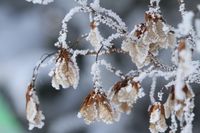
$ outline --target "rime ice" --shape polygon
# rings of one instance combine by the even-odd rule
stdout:
[[[46,5],[54,1],[55,0],[27,0],[25,1],[32,2],[35,4],[41,4]]]

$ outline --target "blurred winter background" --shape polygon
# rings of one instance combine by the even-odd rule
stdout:
[[[28,131],[28,124],[25,118],[25,94],[26,88],[31,78],[33,67],[41,56],[45,53],[55,51],[54,44],[57,40],[58,34],[61,27],[61,22],[66,13],[77,4],[72,0],[55,0],[55,2],[46,6],[34,5],[23,0],[0,0],[0,133],[27,133],[25,132],[39,133],[109,133],[113,132],[118,133],[148,133],[148,115],[147,110],[150,102],[148,96],[148,92],[150,84],[147,79],[143,84],[147,95],[145,98],[139,100],[135,105],[133,111],[130,115],[122,115],[121,120],[113,125],[108,125],[98,122],[89,126],[84,123],[82,119],[77,119],[77,113],[84,98],[92,87],[90,72],[91,65],[94,60],[92,57],[78,57],[78,64],[81,70],[81,74],[80,83],[77,90],[73,90],[72,88],[57,91],[51,87],[50,78],[48,75],[49,68],[44,68],[40,74],[37,84],[38,93],[41,104],[41,107],[46,117],[44,129],[35,129],[32,131]],[[106,8],[111,9],[121,16],[128,26],[130,31],[134,26],[134,25],[144,21],[144,13],[148,8],[148,0],[101,0],[101,5]],[[178,5],[176,0],[162,0],[161,4],[161,8],[167,22],[174,26],[181,21],[180,13],[178,11]],[[83,14],[79,15],[76,15],[70,23],[69,29],[70,31],[69,39],[74,40],[82,34],[88,32],[89,26],[87,16]],[[115,66],[125,72],[126,72],[130,69],[135,69],[135,65],[130,60],[129,56],[114,55],[106,58],[109,61]],[[103,78],[104,88],[108,89],[112,84],[118,80],[113,74],[104,70],[102,74]],[[198,133],[200,130],[199,99],[196,99],[196,107],[195,109],[196,115],[194,123],[194,133]],[[198,1],[199,0],[192,0],[187,2],[186,9],[194,9]],[[164,62],[168,62],[170,52],[161,51],[160,58],[164,59]],[[160,86],[166,82],[162,79],[159,79],[158,89],[163,88]],[[78,48],[86,48],[87,43],[83,41]],[[107,35],[107,28],[103,27],[101,31],[103,35]],[[198,92],[197,87],[194,92]]]

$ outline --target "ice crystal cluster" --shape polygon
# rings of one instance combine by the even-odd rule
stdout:
[[[120,120],[121,113],[130,114],[135,103],[141,98],[145,96],[143,89],[142,81],[147,77],[152,79],[149,95],[151,103],[148,110],[149,114],[149,128],[151,133],[167,132],[174,133],[180,131],[183,133],[192,133],[192,122],[194,118],[194,101],[195,95],[191,84],[200,84],[200,61],[193,59],[194,54],[199,54],[200,50],[200,18],[195,14],[200,13],[199,5],[197,8],[198,12],[186,11],[184,0],[178,0],[180,16],[182,17],[182,22],[175,27],[168,24],[163,16],[159,5],[160,0],[150,0],[149,9],[144,14],[144,21],[138,24],[132,29],[128,30],[128,27],[116,13],[110,10],[101,7],[99,0],[88,1],[86,0],[76,0],[77,6],[72,9],[67,13],[62,22],[62,27],[59,35],[58,40],[55,44],[58,50],[41,58],[35,67],[33,72],[32,79],[27,89],[26,98],[26,114],[30,130],[35,127],[42,128],[44,124],[44,116],[39,108],[39,101],[37,96],[35,83],[41,66],[46,60],[53,60],[54,67],[49,74],[52,78],[52,86],[56,89],[67,88],[71,87],[75,89],[78,88],[79,78],[79,68],[76,62],[77,56],[86,56],[91,55],[95,58],[94,63],[91,67],[91,76],[93,87],[83,101],[77,116],[85,121],[86,124],[90,124],[96,121],[101,121],[107,124],[111,124]],[[83,13],[88,14],[90,25],[89,33],[83,34],[82,39],[87,41],[93,48],[85,50],[80,50],[73,48],[69,45],[68,34],[68,23],[76,13]],[[128,73],[124,73],[120,70],[118,70],[111,64],[101,57],[102,54],[108,56],[114,53],[121,54],[126,54],[130,56],[130,60],[138,67],[135,71],[130,69]],[[101,68],[102,66],[119,78],[109,89],[105,89],[102,85]],[[158,55],[161,49],[171,50],[171,63],[174,65],[163,64]],[[158,99],[155,98],[156,78],[163,77],[168,82],[158,93]],[[101,34],[100,25],[103,24],[112,29],[113,33],[105,39]],[[26,0],[41,4],[48,4],[54,0]],[[120,38],[122,41],[120,47],[116,46],[113,41]],[[162,95],[168,95],[167,99],[163,100]],[[163,89],[166,89],[167,94],[162,92]],[[171,123],[165,122],[171,120]]]

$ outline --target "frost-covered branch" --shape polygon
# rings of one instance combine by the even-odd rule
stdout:
[[[101,7],[100,0],[95,0],[91,1],[85,0],[75,0],[78,5],[70,10],[65,16],[62,22],[62,26],[59,35],[58,40],[55,44],[57,51],[41,59],[34,69],[32,79],[27,89],[27,120],[29,121],[30,129],[36,127],[40,128],[44,125],[43,121],[44,117],[42,113],[39,109],[39,101],[36,92],[35,84],[39,69],[45,60],[54,54],[54,60],[51,62],[54,66],[49,74],[52,78],[52,86],[56,89],[67,88],[71,87],[75,89],[78,88],[79,78],[79,68],[76,59],[79,55],[84,56],[90,55],[94,58],[94,62],[91,67],[91,71],[93,87],[85,99],[78,114],[78,118],[83,118],[87,125],[97,121],[101,121],[107,124],[110,124],[119,120],[122,113],[129,114],[137,100],[145,96],[142,83],[147,77],[152,79],[152,84],[149,91],[151,104],[149,108],[150,122],[149,128],[152,133],[165,132],[169,128],[170,132],[175,133],[179,128],[182,133],[192,133],[192,122],[194,118],[193,108],[195,95],[190,85],[192,83],[200,84],[200,62],[198,59],[194,60],[193,56],[200,53],[200,18],[192,11],[187,11],[184,0],[179,0],[179,9],[182,20],[177,26],[173,27],[165,21],[159,5],[160,0],[150,0],[149,9],[144,14],[144,21],[134,26],[134,28],[129,30],[125,23],[116,13],[111,10]],[[90,26],[88,30],[90,32],[84,34],[79,38],[74,41],[69,40],[67,36],[71,33],[68,29],[70,21],[75,14],[83,13],[87,14]],[[124,54],[128,55],[130,60],[138,67],[134,70],[130,68],[126,74],[124,74],[109,62],[105,61],[104,57],[114,54]],[[116,76],[121,79],[112,85],[109,90],[105,90],[101,78],[101,71],[100,66],[104,66],[108,71],[112,72]],[[161,49],[165,50],[167,49],[172,51],[170,65],[158,57]],[[154,97],[157,90],[157,79],[161,77],[168,82],[161,87],[158,93],[158,100]],[[114,32],[105,38],[100,30],[101,26],[105,26]],[[83,40],[87,41],[91,48],[77,49],[76,46]],[[44,4],[52,2],[54,0],[32,0],[33,3]],[[163,89],[167,89],[168,93],[168,98],[164,102],[162,97],[164,93]],[[118,39],[122,40],[120,46],[113,42]],[[166,119],[171,119],[171,124],[166,123]],[[198,13],[200,11],[200,7],[197,6]]]
[[[34,4],[41,4],[46,5],[54,1],[55,0],[27,0],[25,1],[32,2]]]

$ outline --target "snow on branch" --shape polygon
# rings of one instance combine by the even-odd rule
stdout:
[[[46,5],[54,1],[55,0],[27,0],[25,1],[32,2],[34,4],[39,4]]]

